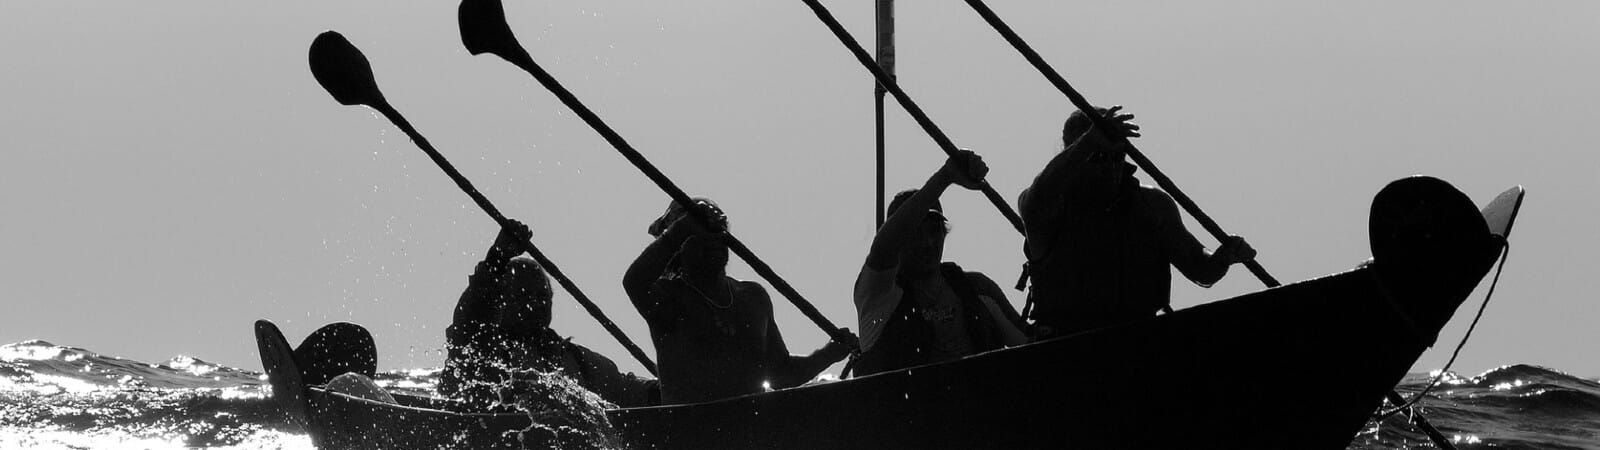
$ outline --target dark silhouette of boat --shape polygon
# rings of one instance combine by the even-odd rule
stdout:
[[[940,363],[845,380],[694,404],[612,409],[607,415],[629,446],[640,448],[1210,448],[1341,449],[1345,448],[1497,260],[1521,201],[1522,188],[1512,188],[1480,212],[1464,194],[1439,179],[1418,176],[1395,181],[1376,195],[1368,222],[1373,259],[1351,270],[1193,307],[1151,318]],[[450,410],[451,401],[396,394],[394,403],[364,399],[304,384],[288,344],[272,323],[259,320],[255,332],[278,405],[324,449],[385,448],[541,448],[552,443],[518,441],[518,431],[530,426],[530,416],[516,413],[466,413]]]

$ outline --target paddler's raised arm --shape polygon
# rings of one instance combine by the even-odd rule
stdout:
[[[669,269],[669,265],[686,240],[692,236],[712,233],[697,220],[690,217],[675,202],[672,208],[650,227],[650,233],[658,237],[647,246],[629,267],[623,278],[623,287],[630,300],[641,313],[647,314],[657,306],[655,298],[651,293],[652,286]],[[706,215],[710,217],[721,217],[720,213]],[[725,229],[726,225],[722,223],[720,227]]]
[[[486,254],[484,262],[496,267],[503,267],[513,258],[526,252],[532,237],[531,231],[527,225],[514,219],[507,219],[508,224],[502,228],[491,247]]]
[[[505,275],[511,259],[525,253],[531,240],[531,231],[527,225],[511,218],[508,225],[502,228],[482,261],[476,265],[473,274],[469,276],[468,285],[458,300],[453,317],[453,323],[463,324],[471,322],[487,323],[494,322],[498,307],[491,302],[495,297],[494,292],[499,289],[500,278]]]
[[[623,288],[630,300],[641,313],[647,313],[655,309],[657,300],[651,294],[652,287],[663,274],[671,260],[683,243],[692,234],[684,227],[676,223],[668,228],[645,248],[629,267],[623,278]]]
[[[898,265],[900,252],[916,235],[915,231],[929,211],[951,184],[960,184],[971,189],[979,184],[988,170],[981,157],[969,150],[959,150],[957,156],[947,159],[946,163],[929,177],[921,188],[901,205],[887,218],[876,234],[865,263],[869,269],[882,271]]]
[[[1073,168],[1080,166],[1096,153],[1110,150],[1119,143],[1100,133],[1095,133],[1093,123],[1080,111],[1074,111],[1063,125],[1063,150],[1054,156],[1035,178],[1031,185],[1020,194],[1018,203],[1019,213],[1026,223],[1037,223],[1037,219],[1048,219],[1053,217],[1041,217],[1060,213],[1059,203],[1064,197],[1066,187],[1075,174]],[[1139,126],[1130,122],[1135,116],[1131,114],[1120,114],[1121,105],[1108,109],[1096,108],[1112,122],[1120,126],[1122,135],[1128,137],[1140,137]]]

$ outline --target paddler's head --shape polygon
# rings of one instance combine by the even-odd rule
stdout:
[[[1080,110],[1074,110],[1064,122],[1062,132],[1063,148],[1067,148],[1081,136],[1093,127],[1093,121]],[[1096,107],[1097,114],[1104,114],[1108,112],[1107,108]]]
[[[903,275],[921,275],[936,272],[940,263],[946,238],[950,229],[948,221],[942,212],[942,207],[939,201],[935,200],[928,210],[924,212],[911,238],[901,250],[899,269]],[[917,193],[919,189],[909,189],[896,194],[886,208],[886,215],[893,216],[905,202]]]
[[[553,292],[545,273],[534,259],[524,256],[520,256],[508,261],[508,271],[502,279],[501,289],[503,293],[499,317],[501,327],[510,332],[522,335],[529,335],[550,326]]]
[[[694,235],[686,238],[669,267],[682,275],[700,275],[721,277],[724,273],[729,257],[725,234],[712,232]],[[699,220],[690,216],[688,211],[676,202],[671,202],[663,215],[654,221],[647,231],[652,235],[658,237],[675,222],[682,220]],[[694,207],[700,209],[714,224],[710,227],[701,227],[710,230],[726,230],[728,225],[726,216],[713,200],[705,197],[693,197]]]
[[[1093,121],[1080,110],[1072,113],[1063,125],[1063,143],[1065,152],[1085,153],[1082,165],[1084,177],[1080,179],[1080,184],[1073,187],[1082,194],[1079,198],[1086,199],[1103,199],[1108,201],[1116,196],[1124,186],[1125,182],[1136,171],[1136,167],[1127,161],[1126,148],[1121,140],[1114,140],[1099,132],[1086,136],[1094,127]],[[1103,115],[1109,113],[1109,109],[1096,107],[1097,113]]]

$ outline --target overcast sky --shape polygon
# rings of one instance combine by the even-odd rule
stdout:
[[[178,354],[258,369],[250,322],[274,319],[294,341],[330,320],[358,321],[375,332],[383,369],[437,366],[452,306],[498,228],[397,130],[369,109],[335,104],[307,70],[306,48],[321,30],[340,30],[367,54],[387,98],[507,215],[530,223],[538,246],[639,343],[648,347],[647,331],[618,286],[624,268],[648,242],[645,228],[669,200],[529,76],[497,58],[468,56],[457,37],[454,1],[124,2],[0,1],[0,253],[0,343],[38,339],[156,363]],[[1388,181],[1418,172],[1446,178],[1481,204],[1514,184],[1530,190],[1500,289],[1455,369],[1471,375],[1503,364],[1532,363],[1587,376],[1600,375],[1595,278],[1600,270],[1595,141],[1600,107],[1600,5],[1592,2],[1374,1],[1044,2],[994,1],[992,6],[1094,103],[1126,105],[1145,130],[1137,145],[1228,231],[1248,237],[1274,276],[1288,282],[1346,270],[1369,256],[1365,227],[1371,196]],[[508,0],[510,23],[537,59],[684,189],[716,198],[731,216],[733,231],[836,323],[856,329],[849,291],[873,231],[872,79],[799,1],[704,1]],[[899,71],[902,83],[958,145],[978,150],[991,166],[990,183],[1012,200],[1056,149],[1068,103],[959,0],[917,1],[899,4]],[[943,202],[954,225],[946,256],[1009,284],[1019,269],[1021,240],[979,194],[952,190]],[[944,157],[898,108],[890,108],[890,191],[920,184]],[[567,294],[558,292],[556,328],[635,370],[639,368]],[[1181,308],[1261,289],[1247,271],[1237,270],[1212,289],[1175,284],[1174,305]],[[776,299],[781,328],[792,350],[809,352],[826,338],[795,309]],[[1413,371],[1441,367],[1483,295],[1481,287]],[[871,1],[828,1],[845,25],[870,43]],[[735,276],[757,278],[735,261]]]

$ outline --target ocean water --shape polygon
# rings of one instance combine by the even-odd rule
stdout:
[[[270,389],[261,373],[181,356],[159,363],[135,361],[35,340],[0,346],[0,449],[312,449],[311,441],[303,432],[287,424],[270,401]],[[1600,381],[1530,365],[1508,365],[1473,376],[1447,373],[1418,409],[1460,449],[1600,449]],[[1435,448],[1423,433],[1398,416],[1371,422],[1353,439],[1351,449],[1392,449]],[[429,394],[437,384],[437,368],[383,372],[374,380],[388,389]],[[1432,374],[1412,374],[1398,389],[1410,396],[1429,382]],[[1340,380],[1320,380],[1316,383],[1336,383]]]

